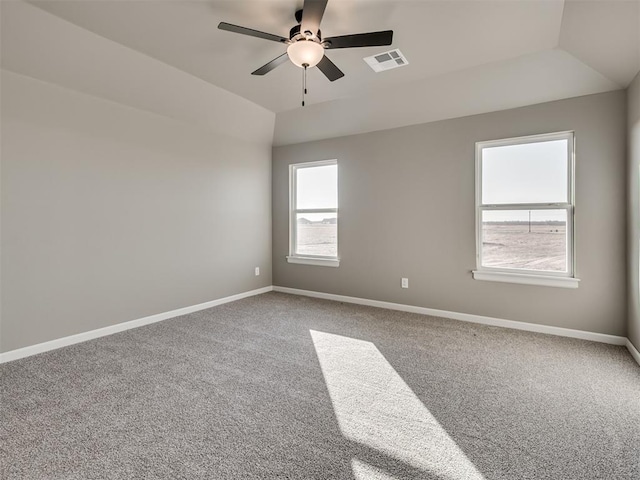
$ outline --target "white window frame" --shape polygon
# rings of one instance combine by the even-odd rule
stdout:
[[[337,221],[336,228],[338,228],[340,220],[338,214],[338,208],[302,209],[297,209],[297,171],[300,169],[334,165],[338,165],[337,159],[328,160],[291,164],[289,167],[289,254],[286,259],[290,263],[321,266],[338,267],[340,262],[339,256],[301,255],[296,253],[297,237],[297,214],[310,213],[335,213],[337,217]]]
[[[571,288],[577,288],[579,280],[575,275],[575,246],[574,223],[575,207],[574,191],[575,151],[575,136],[573,131],[560,132],[488,141],[477,142],[475,151],[476,175],[476,270],[472,271],[473,279],[501,282]],[[555,140],[567,140],[568,148],[567,174],[568,201],[557,203],[482,204],[482,152],[486,148],[544,142]],[[566,210],[567,226],[567,272],[558,272],[524,269],[489,267],[482,265],[482,213],[486,211],[507,210]]]

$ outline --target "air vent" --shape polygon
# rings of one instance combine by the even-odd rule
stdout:
[[[379,72],[388,70],[408,65],[409,63],[404,55],[397,49],[366,57],[363,59],[375,72]]]

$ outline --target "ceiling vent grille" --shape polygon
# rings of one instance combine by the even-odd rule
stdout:
[[[388,51],[364,58],[364,61],[376,72],[384,71],[405,66],[409,63],[404,55],[401,53],[399,49],[393,49],[395,50]]]

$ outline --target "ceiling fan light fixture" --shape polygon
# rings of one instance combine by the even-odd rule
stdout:
[[[299,40],[289,45],[287,49],[287,53],[291,61],[297,66],[303,68],[305,65],[310,68],[316,66],[322,59],[324,55],[324,47],[320,44],[312,40]]]

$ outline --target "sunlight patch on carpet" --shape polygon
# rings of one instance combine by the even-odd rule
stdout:
[[[355,480],[398,480],[397,477],[391,475],[386,473],[382,470],[356,458],[353,458],[351,464]]]
[[[485,480],[483,476],[410,388],[387,361],[373,343],[348,337],[310,330],[313,341],[341,432],[348,439],[376,450],[411,467],[447,480]],[[352,466],[356,478],[365,478],[372,467],[354,458]],[[388,475],[382,476],[378,473],[380,479],[395,478]]]

